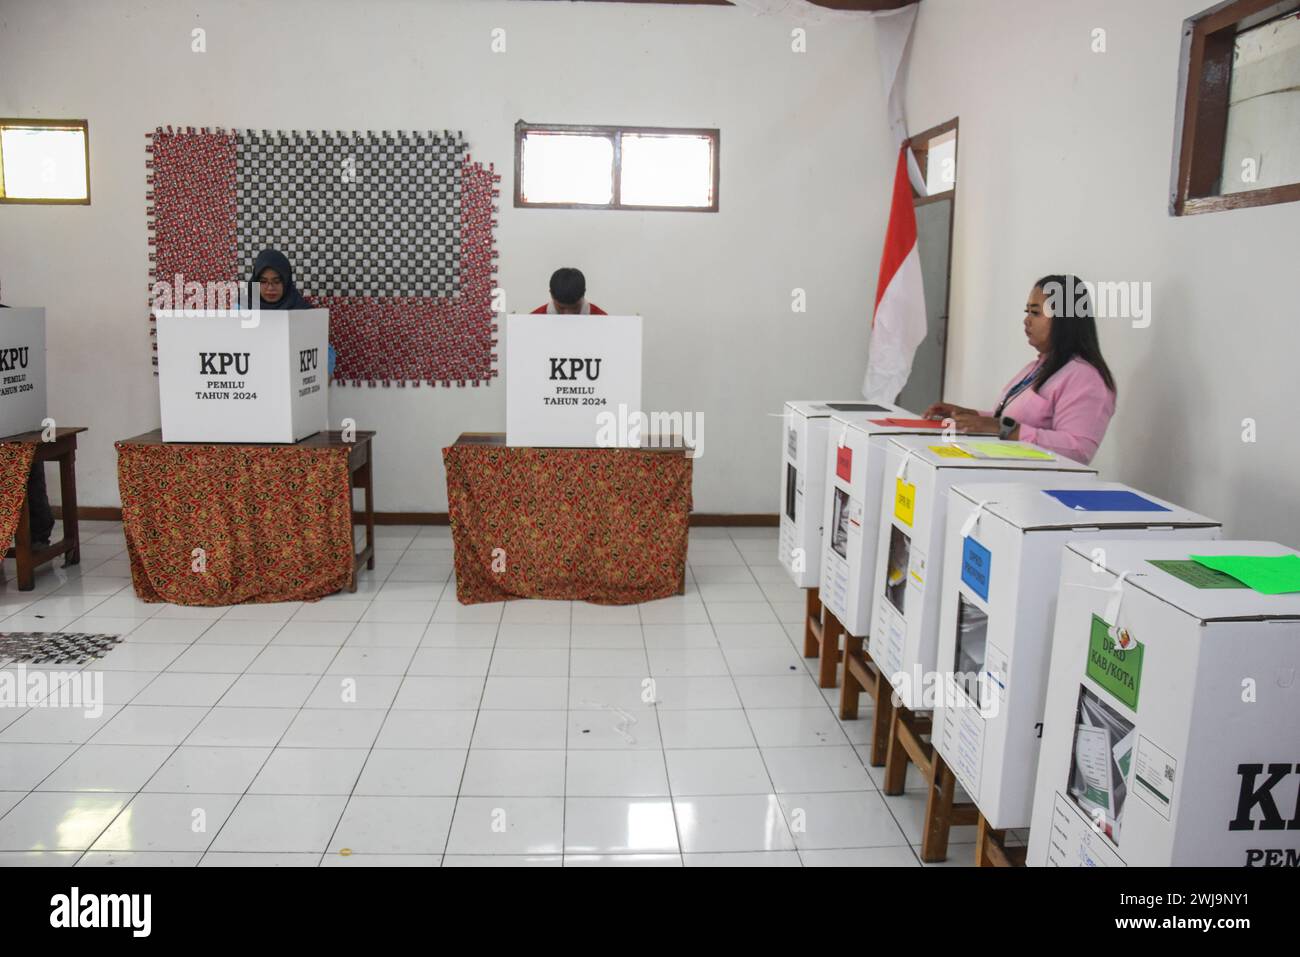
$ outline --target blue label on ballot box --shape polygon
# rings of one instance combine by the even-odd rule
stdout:
[[[989,578],[991,567],[991,555],[988,549],[974,539],[968,536],[963,541],[962,581],[972,589],[974,593],[987,603],[988,599]]]
[[[1081,511],[1134,511],[1145,512],[1170,511],[1170,509],[1131,491],[1123,490],[1109,490],[1063,489],[1061,490],[1045,490],[1045,494],[1055,498],[1068,508]]]

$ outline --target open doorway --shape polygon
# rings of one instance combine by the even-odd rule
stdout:
[[[904,408],[920,413],[931,404],[942,400],[946,362],[949,291],[956,184],[958,119],[954,119],[910,137],[908,144],[914,152],[927,188],[927,196],[914,195],[918,249],[921,265],[927,317],[927,334],[915,353],[910,377],[897,401]]]

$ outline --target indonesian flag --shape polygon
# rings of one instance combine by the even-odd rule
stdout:
[[[896,169],[891,208],[881,261],[863,393],[867,401],[893,403],[906,384],[910,374],[915,351],[926,335],[927,325],[923,286],[917,241],[917,229],[907,161],[908,147],[904,144],[900,149]]]

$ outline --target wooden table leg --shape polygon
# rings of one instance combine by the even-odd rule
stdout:
[[[362,553],[356,552],[355,535],[356,522],[352,522],[350,513],[349,536],[349,545],[352,555],[352,574],[348,586],[349,593],[356,593],[358,586],[359,567]],[[350,510],[354,507],[355,493],[360,484],[359,476],[362,472],[362,466],[354,469],[349,467],[349,500]]]
[[[369,555],[366,566],[368,570],[375,570],[375,553],[374,549],[375,537],[373,486],[373,445],[367,456],[364,468],[365,472],[365,492],[366,542]]]
[[[975,852],[975,867],[982,867],[991,866],[988,859],[987,844],[991,836],[987,821],[982,814],[978,818]]]
[[[811,658],[818,654],[821,640],[820,633],[824,628],[824,624],[818,588],[806,589],[806,608],[804,624],[804,657]]]
[[[927,803],[920,855],[921,861],[925,863],[941,862],[947,859],[949,836],[952,820],[955,785],[955,777],[947,767],[941,756],[935,751],[932,756],[932,778],[927,790]]]
[[[975,856],[976,867],[1025,867],[1027,846],[1007,847],[1007,831],[990,828],[987,820],[980,814],[977,821],[977,834]]]
[[[836,673],[840,652],[840,634],[845,631],[841,623],[829,610],[825,610],[823,616],[823,624],[821,636],[819,666],[819,687],[824,688],[834,688],[836,681]]]
[[[75,450],[69,450],[65,455],[59,458],[63,535],[64,543],[71,546],[65,555],[64,567],[78,565],[80,560],[79,541],[79,525],[77,499],[75,465]]]
[[[19,591],[34,591],[34,569],[32,560],[30,518],[30,504],[25,495],[19,515],[19,521],[15,532],[14,547]]]
[[[843,656],[844,666],[841,690],[839,715],[842,720],[852,720],[858,718],[860,695],[864,689],[849,663],[860,658],[862,653],[863,639],[852,635],[846,631],[844,635],[844,649]]]
[[[901,724],[903,720],[904,708],[892,708],[888,728],[888,741],[886,754],[884,780],[882,790],[884,794],[894,796],[904,794],[908,758],[901,739]]]
[[[885,765],[890,747],[892,724],[895,712],[892,686],[877,665],[875,683],[874,708],[871,740],[870,759],[872,766],[880,767]],[[902,786],[896,793],[902,793]]]

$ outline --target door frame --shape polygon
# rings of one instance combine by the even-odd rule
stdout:
[[[939,401],[943,400],[947,372],[952,267],[954,248],[953,241],[958,179],[955,175],[952,188],[939,193],[922,196],[912,187],[914,209],[920,206],[951,199],[952,208],[949,220],[947,271],[942,317],[943,346],[939,390]],[[955,173],[960,148],[959,117],[955,117],[947,121],[912,135],[904,142],[915,157],[923,178],[927,174],[929,144],[932,139],[950,130],[957,134],[953,160]]]

